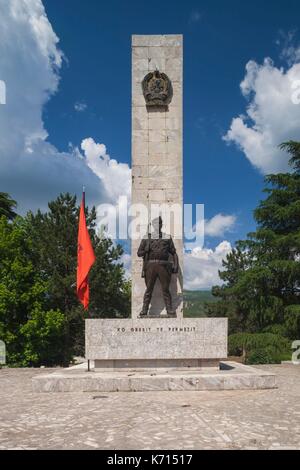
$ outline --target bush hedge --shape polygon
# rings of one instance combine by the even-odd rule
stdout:
[[[284,359],[291,358],[291,342],[286,338],[278,334],[264,332],[266,333],[238,333],[230,335],[228,342],[229,355],[238,356],[244,356],[245,364],[264,364],[279,363]]]

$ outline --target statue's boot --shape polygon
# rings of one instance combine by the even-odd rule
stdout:
[[[148,315],[149,303],[145,303],[144,301],[142,309],[140,313],[140,316],[146,316]]]
[[[164,294],[164,298],[167,312],[168,315],[172,316],[176,316],[176,311],[172,308],[172,304],[171,297],[170,293],[165,292]]]
[[[173,316],[176,317],[176,311],[174,310],[167,310],[167,315]]]

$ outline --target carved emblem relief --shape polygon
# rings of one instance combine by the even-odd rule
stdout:
[[[156,70],[148,73],[143,79],[142,84],[143,93],[147,106],[167,106],[171,101],[173,92],[172,89],[172,85],[170,80],[166,74],[158,71],[160,70]]]

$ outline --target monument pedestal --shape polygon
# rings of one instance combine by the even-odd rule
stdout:
[[[145,318],[141,319],[86,319],[86,358],[92,362],[91,372],[87,372],[87,363],[32,378],[33,392],[112,392],[173,391],[231,390],[276,388],[276,378],[274,374],[234,362],[224,361],[227,356],[227,318]]]
[[[173,391],[232,390],[276,388],[276,378],[274,374],[237,363],[221,360],[227,356],[227,318],[169,318],[166,322],[164,318],[145,318],[141,319],[86,319],[86,358],[92,361],[91,371],[87,372],[87,363],[32,378],[33,392],[112,392]]]
[[[140,370],[118,370],[108,369],[104,371],[98,371],[92,368],[88,373],[86,363],[81,365],[59,370],[53,373],[36,376],[32,379],[33,392],[126,392],[183,391],[217,391],[228,390],[267,389],[276,388],[276,376],[272,373],[234,362],[220,361],[220,368],[202,369],[197,370],[188,368],[181,370],[175,368]]]
[[[89,319],[85,320],[86,330],[85,334],[86,354],[86,359],[95,361],[95,369],[107,370],[126,369],[160,369],[173,368],[178,369],[192,368],[201,369],[207,367],[213,367],[218,368],[220,359],[227,357],[227,318],[167,318],[143,318],[134,319]]]

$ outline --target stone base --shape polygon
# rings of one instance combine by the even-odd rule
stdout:
[[[159,371],[166,370],[170,368],[174,368],[174,370],[187,370],[185,369],[202,370],[206,369],[210,370],[219,370],[219,359],[147,359],[135,359],[131,360],[119,359],[113,360],[94,360],[94,365],[95,371],[120,371],[129,370],[146,371],[158,369]]]
[[[160,360],[173,361],[174,359],[184,361],[211,359],[215,360],[227,357],[227,318],[170,318],[166,319],[162,317],[148,318],[142,318],[133,319],[85,319],[85,357],[91,360],[106,361],[149,361]]]
[[[227,361],[220,363],[220,369],[210,372],[206,370],[174,370],[174,368],[162,370],[153,369],[146,372],[138,371],[123,371],[97,372],[93,370],[89,372],[78,366],[35,377],[32,380],[33,392],[97,392],[162,391],[187,391],[222,390],[267,389],[276,388],[276,378],[275,374],[233,362]]]

